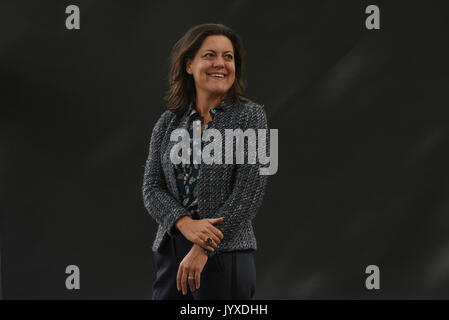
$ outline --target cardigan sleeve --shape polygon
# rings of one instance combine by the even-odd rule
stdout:
[[[257,160],[255,165],[246,163],[248,158],[248,148],[244,148],[244,164],[237,164],[235,183],[231,194],[225,202],[214,215],[214,218],[224,217],[223,222],[217,225],[223,234],[223,238],[222,243],[232,240],[243,222],[253,219],[262,203],[268,176],[260,174],[260,168],[268,165],[261,165]],[[263,107],[257,104],[250,104],[251,109],[246,112],[247,117],[244,131],[249,128],[256,130],[257,137],[257,129],[267,129],[266,151],[268,156],[269,150],[269,132],[267,124],[266,115]],[[220,252],[220,244],[214,252],[207,252],[210,257]],[[255,149],[258,150],[258,144]]]
[[[168,190],[164,175],[162,168],[161,157],[161,145],[168,125],[170,111],[165,111],[153,128],[149,149],[149,154],[146,162],[142,189],[144,204],[150,215],[155,219],[158,224],[162,225],[167,232],[171,235],[179,233],[174,224],[180,217],[192,215],[172,196]]]

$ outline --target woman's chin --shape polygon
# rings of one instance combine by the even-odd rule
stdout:
[[[230,87],[229,88],[227,87],[213,87],[208,90],[211,94],[215,95],[219,95],[224,94],[229,91]]]

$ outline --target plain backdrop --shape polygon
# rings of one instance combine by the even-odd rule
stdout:
[[[141,187],[152,127],[165,109],[163,97],[167,86],[168,56],[173,45],[190,27],[202,23],[223,23],[241,35],[246,52],[247,96],[265,106],[270,128],[279,129],[279,171],[269,178],[266,195],[254,223],[259,249],[256,253],[257,299],[430,298],[449,298],[449,152],[449,78],[448,11],[444,1],[145,1],[64,1],[5,1],[0,3],[0,172],[1,262],[3,299],[150,299],[155,272],[151,247],[157,226],[143,206]],[[66,6],[76,3],[81,11],[81,30],[66,30]],[[81,269],[81,290],[66,290],[66,266],[74,264]],[[380,7],[380,30],[365,29],[365,8],[372,3]],[[366,269],[371,264],[380,268],[380,290],[365,289]]]

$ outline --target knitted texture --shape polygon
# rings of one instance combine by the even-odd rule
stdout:
[[[225,164],[225,149],[232,146],[225,143],[225,129],[254,129],[257,137],[257,129],[267,129],[267,121],[263,106],[251,101],[234,104],[227,99],[220,104],[223,108],[218,109],[211,127],[218,130],[222,137],[222,164],[213,163],[209,164],[202,162],[198,182],[198,207],[200,218],[213,218],[224,217],[223,222],[215,225],[223,234],[223,240],[210,256],[222,252],[245,249],[257,249],[257,245],[252,222],[262,202],[267,181],[267,175],[260,175],[259,168],[268,166],[270,164],[262,165],[257,160],[255,164],[248,164],[248,150],[252,149],[245,142],[244,155],[244,164],[236,164],[236,138],[232,140],[233,164]],[[144,205],[150,214],[159,225],[152,249],[156,252],[164,240],[169,236],[175,235],[177,231],[174,225],[179,218],[192,215],[181,205],[175,174],[175,166],[170,159],[170,151],[177,141],[170,141],[170,136],[172,131],[179,128],[187,129],[188,115],[191,109],[191,104],[189,108],[180,118],[170,111],[165,111],[155,125],[153,130],[149,148],[149,154],[146,162],[142,189],[143,193]],[[269,157],[269,134],[267,130],[266,139],[266,153]],[[256,145],[256,153],[259,141],[253,141]]]

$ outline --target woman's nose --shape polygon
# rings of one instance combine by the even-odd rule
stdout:
[[[213,67],[224,67],[224,62],[223,58],[222,58],[218,57],[220,58],[215,59],[213,63]]]

